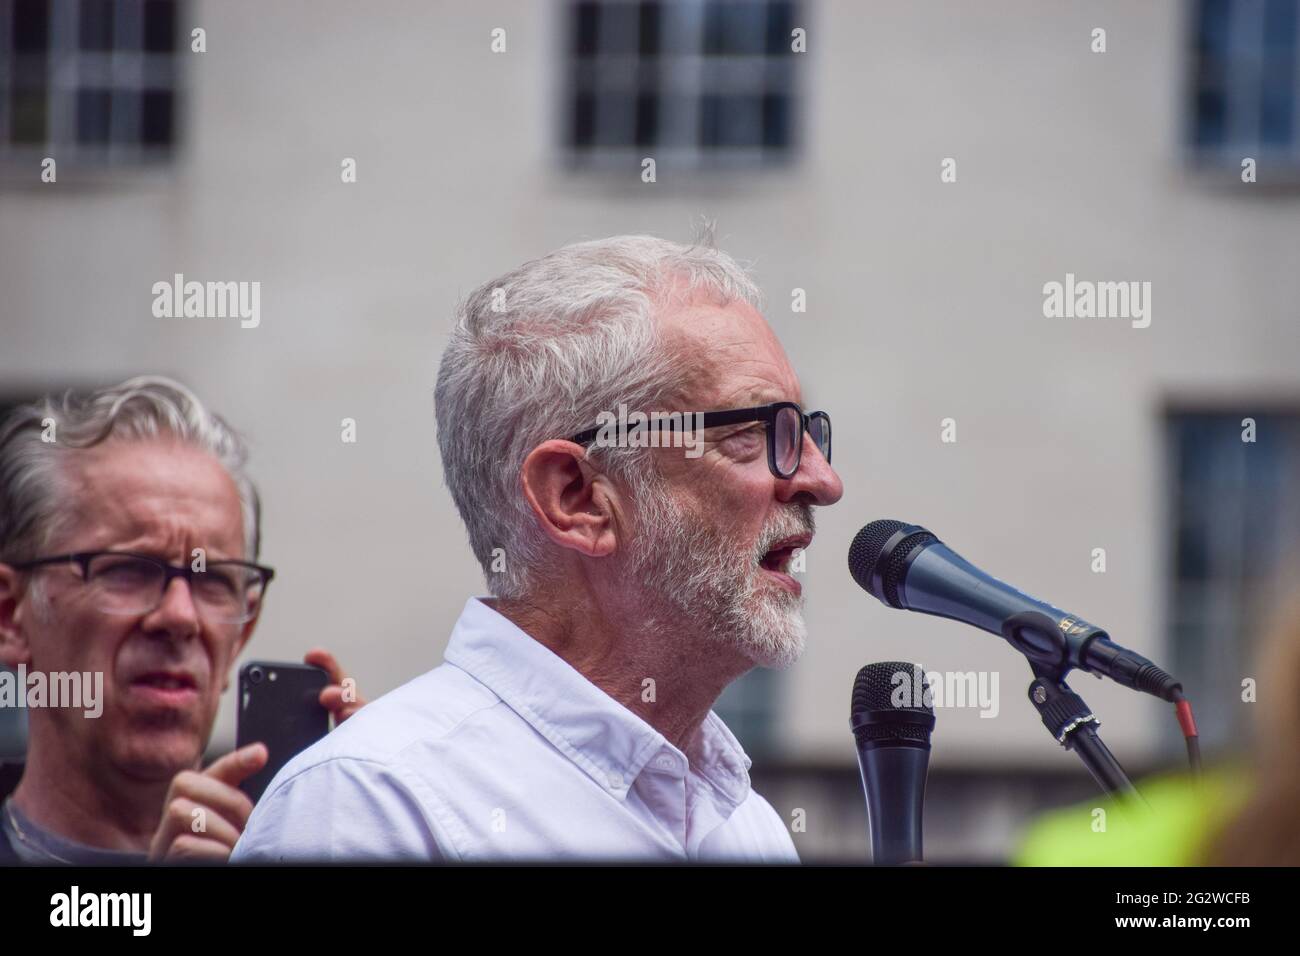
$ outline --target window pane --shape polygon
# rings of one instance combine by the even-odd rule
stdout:
[[[645,2],[640,5],[639,40],[639,51],[642,56],[647,57],[657,56],[659,52],[660,34],[660,22],[661,4],[657,2]]]
[[[15,0],[13,7],[13,46],[16,53],[21,54],[45,53],[49,45],[49,0]]]
[[[48,91],[44,88],[14,88],[10,95],[10,118],[9,139],[16,144],[38,144],[46,141],[47,131],[46,124]]]
[[[111,112],[111,91],[103,89],[84,89],[77,92],[77,132],[78,142],[84,144],[106,144],[109,140]]]
[[[160,53],[174,52],[176,45],[176,15],[175,4],[170,0],[148,0],[144,5],[144,33],[143,38],[144,48],[147,52]]]
[[[109,51],[113,44],[113,23],[114,13],[112,0],[81,0],[79,26],[81,49],[89,51]]]
[[[145,90],[142,96],[141,127],[140,140],[146,145],[167,145],[173,141],[174,94],[169,90]]]

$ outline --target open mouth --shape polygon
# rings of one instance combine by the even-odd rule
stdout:
[[[791,575],[791,566],[797,552],[809,545],[811,541],[811,535],[801,535],[779,541],[763,555],[760,561],[760,567],[771,575],[784,587],[797,593],[801,593],[801,586]]]

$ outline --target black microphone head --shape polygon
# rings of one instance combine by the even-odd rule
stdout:
[[[904,522],[891,519],[883,519],[872,522],[860,529],[853,540],[848,553],[848,563],[852,578],[865,590],[872,592],[871,575],[888,539],[896,532],[906,526]]]
[[[854,682],[851,704],[851,726],[860,744],[872,741],[888,744],[910,742],[928,746],[935,721],[931,697],[923,668],[913,663],[891,661],[868,664],[860,669]]]
[[[856,583],[879,600],[894,608],[902,608],[898,596],[898,587],[903,578],[908,558],[920,548],[939,539],[925,528],[891,519],[881,519],[864,526],[857,534],[851,544],[848,555],[849,569]]]

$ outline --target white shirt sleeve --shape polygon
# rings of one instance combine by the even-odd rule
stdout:
[[[436,826],[422,811],[420,802],[389,768],[378,762],[342,757],[323,760],[282,780],[276,779],[257,804],[230,858],[230,863],[329,862],[372,861],[437,862],[457,854],[440,849]]]

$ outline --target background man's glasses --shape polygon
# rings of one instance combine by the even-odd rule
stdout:
[[[38,559],[14,565],[19,571],[60,564],[76,564],[89,591],[93,606],[101,612],[120,615],[141,615],[150,613],[160,605],[172,580],[178,577],[186,579],[197,611],[209,621],[223,623],[244,623],[254,616],[267,586],[274,575],[274,569],[247,562],[231,560],[208,561],[203,571],[195,571],[187,566],[176,566],[156,557],[128,552],[100,551],[67,554]]]
[[[805,414],[797,403],[790,402],[777,402],[762,406],[703,413],[700,421],[704,429],[727,425],[763,422],[765,426],[769,470],[774,476],[783,480],[792,478],[800,466],[804,434],[810,435],[828,464],[831,459],[831,425],[829,415],[823,410]],[[578,444],[587,445],[596,438],[603,426],[595,426],[568,439]],[[681,416],[685,427],[690,427],[697,413],[688,413]],[[674,426],[668,421],[657,422],[658,428],[671,430]]]

